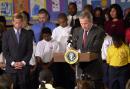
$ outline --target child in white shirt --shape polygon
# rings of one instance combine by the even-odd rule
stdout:
[[[61,12],[58,16],[58,18],[59,26],[54,29],[52,34],[52,38],[56,40],[58,43],[59,41],[59,48],[60,46],[59,51],[61,52],[65,52],[67,47],[68,42],[67,42],[70,35],[71,28],[67,23],[67,18],[66,14],[62,13]]]
[[[51,38],[52,33],[50,29],[48,28],[43,28],[41,34],[41,41],[39,41],[36,47],[36,51],[35,54],[38,66],[40,64],[43,68],[47,68],[51,65],[53,56],[53,53],[58,51],[59,47],[58,42],[57,42]]]

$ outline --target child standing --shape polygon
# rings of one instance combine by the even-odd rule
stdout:
[[[41,35],[40,36],[40,40],[37,45],[36,47],[35,54],[36,60],[36,64],[37,68],[36,69],[37,75],[37,79],[38,81],[40,71],[43,70],[45,70],[50,69],[53,73],[52,67],[51,67],[53,62],[52,58],[53,60],[53,53],[58,51],[59,47],[58,43],[54,40],[51,38],[52,32],[50,31],[52,30],[46,27],[44,28],[42,28]]]
[[[114,33],[116,34],[112,35],[113,44],[108,48],[107,53],[107,62],[109,66],[109,89],[125,89],[125,86],[128,79],[128,66],[130,62],[130,50],[128,46],[123,42],[121,37],[120,34],[118,34]]]

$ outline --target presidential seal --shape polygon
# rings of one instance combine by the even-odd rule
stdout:
[[[75,64],[78,60],[78,56],[79,58],[78,53],[78,52],[74,50],[71,49],[67,51],[66,52],[64,56],[65,60],[68,64]]]

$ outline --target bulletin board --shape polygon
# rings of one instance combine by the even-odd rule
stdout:
[[[62,13],[66,13],[68,14],[67,10],[68,8],[68,4],[71,2],[75,2],[77,4],[78,12],[79,14],[83,8],[86,4],[90,4],[93,5],[94,9],[97,6],[105,8],[110,6],[111,4],[116,3],[120,4],[121,5],[123,9],[130,7],[129,4],[130,6],[130,0],[0,0],[0,15],[4,15],[6,18],[7,22],[11,21],[12,17],[12,16],[15,12],[19,12],[24,10],[28,12],[29,12],[30,16],[32,21],[31,22],[37,19],[37,16],[39,9],[43,8],[47,9],[50,14],[51,18],[51,21],[55,21],[56,20],[59,13],[64,12]]]

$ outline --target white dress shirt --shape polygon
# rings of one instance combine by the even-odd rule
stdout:
[[[108,35],[104,38],[104,40],[101,51],[102,60],[106,60],[107,52],[108,47],[111,45],[112,45],[113,41],[112,43],[112,37]]]
[[[53,30],[52,37],[54,39],[59,43],[59,52],[65,52],[67,48],[67,43],[69,42],[67,42],[70,35],[71,27],[69,26],[64,27],[60,26],[59,26]]]
[[[51,61],[53,57],[53,53],[58,51],[59,49],[59,47],[58,42],[57,42],[54,40],[49,41],[41,40],[43,41],[39,41],[36,47],[36,49],[35,56],[39,56],[45,64],[46,63],[47,63]]]
[[[19,32],[20,33],[21,33],[21,29],[17,30],[15,27],[14,30],[16,35],[18,30]]]
[[[70,15],[68,15],[67,19],[68,17],[68,24],[69,26],[72,20],[72,16]],[[75,22],[75,21],[78,17],[79,16],[75,15],[73,17],[74,22]],[[74,24],[75,24],[76,23],[74,23]]]

